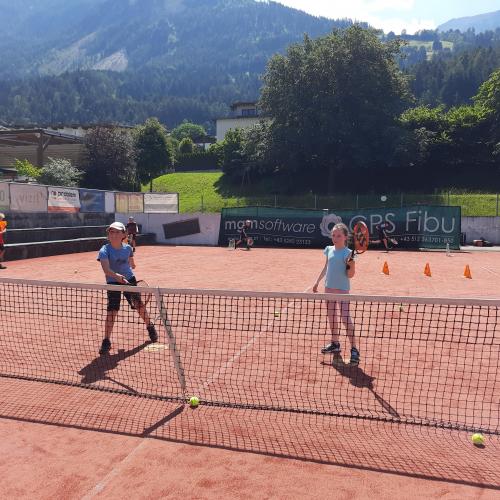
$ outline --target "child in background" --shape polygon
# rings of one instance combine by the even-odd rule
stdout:
[[[139,231],[138,226],[134,219],[135,218],[131,216],[128,218],[128,222],[126,226],[127,236],[129,244],[132,246],[133,252],[137,251],[136,250],[136,243],[137,235]]]
[[[5,219],[5,215],[2,213],[0,213],[0,269],[7,269],[5,268],[7,267],[2,264],[4,258],[5,250],[4,234],[6,233],[7,229],[7,222]]]
[[[235,244],[235,248],[237,248],[241,245],[245,245],[246,249],[246,250],[250,250],[249,237],[247,233],[247,230],[251,228],[251,222],[250,220],[246,220],[240,231],[240,235],[239,239]]]

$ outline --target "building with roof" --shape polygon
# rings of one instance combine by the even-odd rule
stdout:
[[[241,102],[236,102],[231,105],[231,112],[229,116],[217,118],[216,120],[216,137],[217,141],[222,141],[229,130],[241,129],[250,127],[260,122],[263,118],[260,113],[256,102],[246,101],[239,101]]]

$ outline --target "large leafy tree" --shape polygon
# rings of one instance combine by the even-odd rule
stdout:
[[[83,167],[84,173],[82,186],[101,189],[117,189],[130,190],[134,188],[136,180],[134,141],[130,130],[118,127],[97,126],[89,131],[85,138],[85,150]]]
[[[166,130],[160,122],[155,118],[149,118],[143,126],[138,127],[136,138],[137,160],[137,172],[138,180],[142,183],[149,183],[151,192],[153,179],[165,172],[168,168],[172,167],[173,155],[168,143]]]
[[[200,125],[193,123],[185,121],[171,131],[171,136],[178,141],[181,141],[186,138],[190,138],[193,142],[197,139],[206,135],[206,131],[204,127]]]
[[[331,191],[336,188],[335,175],[352,167],[383,165],[390,150],[396,119],[411,99],[406,78],[399,70],[395,61],[400,52],[402,42],[398,40],[382,42],[375,31],[354,26],[345,30],[333,31],[330,35],[313,40],[306,36],[302,44],[291,45],[286,55],[276,55],[269,62],[265,76],[260,103],[262,109],[271,119],[269,147],[273,148],[273,156],[278,159],[277,169],[287,174],[287,178],[308,180],[314,177],[322,179],[320,183]],[[342,183],[346,189],[355,179],[345,178]]]

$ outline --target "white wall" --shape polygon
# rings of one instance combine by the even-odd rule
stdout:
[[[172,214],[163,213],[147,214],[143,213],[131,214],[116,213],[116,220],[127,224],[129,215],[132,215],[137,223],[142,225],[142,233],[156,233],[156,241],[159,243],[175,245],[203,245],[216,246],[218,242],[220,222],[221,214],[192,213]],[[199,219],[200,233],[174,238],[166,239],[162,225],[189,219]]]
[[[461,231],[466,234],[466,241],[469,245],[475,239],[485,238],[487,240],[496,245],[500,244],[500,217],[462,217],[461,227]]]
[[[242,117],[238,118],[221,118],[216,120],[216,138],[218,142],[224,140],[226,133],[230,130],[241,129],[253,126],[261,121],[261,117]]]

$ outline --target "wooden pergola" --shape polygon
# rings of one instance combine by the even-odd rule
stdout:
[[[34,128],[32,129],[20,129],[0,130],[0,157],[2,152],[2,147],[17,148],[23,151],[29,150],[33,152],[31,156],[36,158],[35,165],[43,168],[45,159],[45,152],[49,146],[56,150],[58,145],[83,145],[83,138],[76,136],[53,131],[41,128]],[[33,154],[34,152],[32,148],[36,148],[36,155]]]

